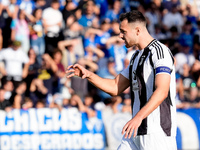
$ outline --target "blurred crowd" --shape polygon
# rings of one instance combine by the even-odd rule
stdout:
[[[104,78],[113,78],[128,66],[131,57],[137,47],[127,49],[124,45],[123,41],[118,37],[119,33],[119,16],[122,12],[126,12],[135,9],[141,11],[145,16],[147,20],[147,27],[151,35],[169,47],[175,59],[177,90],[177,108],[181,108],[185,109],[191,107],[200,108],[200,1],[196,0],[111,0],[5,0],[0,0],[0,109],[8,111],[12,109],[47,108],[58,108],[60,111],[62,108],[77,107],[80,111],[85,112],[91,117],[96,115],[95,110],[101,110],[106,107],[111,108],[114,113],[121,112],[126,112],[131,113],[131,101],[129,93],[129,89],[127,89],[119,96],[113,97],[99,90],[86,80],[78,77],[66,78],[65,69],[70,65],[78,63],[95,73]]]

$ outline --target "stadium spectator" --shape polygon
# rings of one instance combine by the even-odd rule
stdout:
[[[199,12],[200,12],[199,9],[200,11],[199,7],[199,3],[200,4],[198,0],[191,0],[193,1],[187,0],[183,0],[179,1],[181,2],[181,10],[183,14],[187,14],[188,12],[188,8],[189,8],[191,12],[190,13],[198,18]]]
[[[100,29],[101,29],[103,33],[100,35],[96,35],[95,38],[95,43],[97,47],[97,48],[101,49],[104,53],[105,56],[103,58],[99,59],[98,64],[99,68],[97,74],[98,74],[103,70],[105,70],[107,66],[107,62],[109,57],[109,52],[106,46],[106,42],[110,37],[111,36],[109,32],[110,28],[110,24],[109,20],[104,20],[101,22],[101,26]]]
[[[77,13],[77,8],[76,10],[77,7],[75,3],[71,0],[66,0],[66,3],[64,9],[62,11],[63,19],[65,23],[71,15],[72,16],[75,17],[75,21],[77,18],[80,18],[78,14]]]
[[[36,78],[33,80],[32,80],[30,88],[30,97],[33,101],[35,106],[37,101],[39,100],[43,100],[41,101],[45,102],[45,107],[46,105],[48,106],[52,100],[53,90],[53,78],[58,69],[56,64],[49,54],[43,54],[42,59],[42,66],[38,69],[38,73]]]
[[[44,0],[36,0],[35,3],[35,9],[39,8],[40,9],[44,10],[46,7],[46,1]]]
[[[112,103],[111,107],[113,111],[113,113],[117,113],[122,111],[122,100],[121,96],[115,96],[110,99],[112,99]]]
[[[194,48],[193,46],[194,50],[193,48],[193,53],[196,59],[200,60],[200,20],[198,21],[197,22],[197,29],[194,33],[193,42]]]
[[[41,108],[45,108],[46,106],[44,101],[42,100],[38,100],[36,104],[35,108],[40,109]]]
[[[22,108],[23,110],[27,110],[31,108],[33,108],[33,103],[31,99],[27,97],[26,98],[25,96],[24,101],[22,105]]]
[[[173,55],[173,56],[179,52],[180,50],[179,51],[180,45],[178,41],[179,33],[178,32],[178,28],[176,26],[172,26],[169,31],[168,33],[167,31],[167,39],[169,43],[168,42],[169,46],[169,47]]]
[[[49,108],[56,108],[60,111],[61,111],[63,107],[62,108],[63,102],[63,98],[61,94],[57,93],[53,95],[53,98],[49,105]]]
[[[94,106],[94,102],[95,102],[92,96],[88,94],[84,97],[85,112],[87,113],[87,117],[90,118],[97,116],[96,115],[95,107]]]
[[[178,40],[180,44],[180,45],[184,45],[184,44],[188,45],[190,49],[189,52],[192,53],[193,51],[193,35],[191,31],[192,30],[192,26],[191,22],[187,20],[183,26],[183,30],[178,39]]]
[[[180,49],[181,51],[174,56],[176,60],[176,72],[180,73],[178,74],[183,74],[183,65],[186,64],[187,64],[191,67],[195,61],[195,59],[194,55],[190,53],[190,47],[188,46],[191,46],[186,43],[183,43],[181,49]]]
[[[26,77],[28,73],[29,63],[29,59],[27,55],[21,49],[21,42],[17,41],[14,41],[12,44],[12,46],[4,49],[1,51],[0,52],[0,61],[3,61],[4,63],[4,68],[1,68],[3,76],[2,83],[6,80],[11,80],[14,84],[15,89],[19,83]]]
[[[78,21],[79,24],[86,28],[87,27],[93,27],[98,28],[99,26],[99,20],[96,14],[95,13],[95,4],[93,0],[88,0],[86,3],[86,10],[84,14],[84,11],[81,17]]]
[[[39,101],[44,101],[46,103],[48,91],[47,86],[46,88],[42,80],[37,78],[35,79],[33,79],[30,86],[30,99],[31,99],[33,103],[33,107],[37,107],[38,100]]]
[[[115,68],[114,66],[115,71],[117,74],[123,70],[124,68],[124,61],[128,50],[127,49],[125,46],[124,42],[117,36],[113,36],[108,39],[107,38],[106,45],[106,46],[108,50],[109,54],[109,59],[110,57],[114,59],[115,63]]]
[[[176,26],[178,30],[179,33],[182,32],[182,27],[184,24],[184,19],[182,15],[178,12],[178,9],[176,5],[173,5],[172,8],[172,10],[166,13],[163,17],[162,24],[163,22],[163,29],[164,27],[165,31],[168,31],[172,26]]]
[[[115,21],[114,19],[111,23],[111,27],[110,32],[111,36],[118,36],[120,32],[119,27],[119,21],[115,19]]]
[[[166,33],[165,35],[162,31],[162,27],[158,24],[154,24],[156,25],[154,27],[155,31],[152,35],[154,38],[159,40],[163,40],[167,39]]]
[[[189,97],[187,97],[184,101],[180,101],[182,102],[177,104],[177,108],[183,109],[194,108],[200,108],[200,97],[198,93],[199,93],[199,89],[197,88],[195,83],[193,82],[191,85],[191,86],[189,90]]]
[[[101,49],[105,53],[105,57],[108,58],[109,56],[108,51],[106,47],[106,42],[110,37],[111,36],[109,31],[111,26],[110,25],[110,21],[106,19],[102,21],[100,27],[101,32],[102,30],[102,34],[97,34],[95,37],[95,41],[97,48]]]
[[[185,12],[186,10],[185,15],[186,20],[190,21],[193,27],[195,28],[196,26],[198,16],[198,12],[194,9],[192,9],[192,6],[188,4],[186,7]],[[183,14],[184,16],[184,11]]]
[[[57,46],[58,42],[63,39],[61,30],[62,28],[62,14],[59,10],[60,5],[58,0],[52,0],[51,5],[52,6],[45,9],[44,10],[42,15],[42,19],[44,27],[45,35],[45,52],[52,56],[53,50],[58,47]]]
[[[161,7],[163,10],[164,14],[165,14],[170,11],[173,11],[171,10],[175,7],[179,9],[180,9],[181,4],[180,1],[181,0],[173,0],[169,1],[162,1],[161,3]]]
[[[119,96],[113,96],[115,97],[106,98],[104,101],[106,108],[106,109],[110,109],[111,110],[113,114],[120,112],[121,112],[122,108],[122,103],[121,105],[122,101],[122,98]]]
[[[98,75],[103,78],[112,79],[114,79],[117,75],[117,73],[115,69],[115,61],[113,57],[109,57],[111,58],[108,58],[106,66],[107,64],[107,66],[103,68],[99,71],[97,71]],[[105,100],[103,99],[111,98],[111,97],[110,95],[106,93],[101,90],[98,90],[98,96],[99,94],[102,100],[103,101]]]
[[[28,23],[26,19],[25,11],[23,10],[19,10],[19,14],[17,18],[12,20],[11,25],[11,30],[12,28],[11,35],[11,39],[12,41],[16,40],[20,41],[22,45],[21,46],[22,50],[27,54],[27,53],[30,48],[30,41],[29,37],[30,35],[30,31],[28,25]]]
[[[151,34],[155,34],[155,25],[158,25],[160,23],[161,19],[161,14],[158,8],[154,2],[152,2],[151,1],[150,6],[145,13],[145,17],[147,18],[148,22],[147,27],[148,25],[148,29],[150,33]]]
[[[74,64],[78,59],[79,57],[80,56],[76,53],[78,49],[74,49],[76,48],[76,45],[81,44],[81,41],[76,39],[71,39],[73,40],[69,40],[59,41],[58,46],[58,48],[62,51],[63,55],[62,62],[65,68],[69,65],[72,64]]]
[[[180,78],[179,87],[179,95],[181,100],[184,101],[185,99],[189,99],[189,98],[190,92],[189,94],[191,84],[193,84],[191,83],[195,81],[194,80],[191,75],[190,73],[190,69],[191,69],[189,65],[188,64],[184,64],[183,67],[183,72]]]
[[[0,27],[2,31],[3,41],[3,48],[7,48],[8,47],[10,43],[9,43],[11,36],[11,29],[10,27],[12,19],[16,19],[17,18],[18,10],[19,12],[19,7],[16,3],[16,0],[7,0],[5,1],[1,1],[0,4],[0,15],[1,21],[0,19],[1,24],[0,22]]]
[[[137,9],[141,4],[142,6],[142,1],[138,0],[129,0],[130,11],[131,10],[137,10]]]
[[[96,35],[100,35],[104,33],[101,30],[92,28],[90,28],[85,32],[84,41],[85,54],[84,56],[86,59],[92,61],[90,62],[94,62],[97,63],[99,59],[103,58],[105,55],[103,51],[101,49],[97,48],[95,41],[95,37]]]
[[[200,61],[199,60],[195,60],[195,61],[191,68],[191,74],[196,83],[197,86],[200,90]]]
[[[25,97],[25,92],[27,87],[25,82],[23,81],[21,82],[20,83],[12,93],[11,98],[10,96],[9,100],[11,104],[14,109],[21,109],[22,107],[23,102]]]
[[[63,55],[63,58],[64,58],[68,57],[68,53],[66,49],[67,46],[68,48],[68,45],[73,45],[73,50],[77,58],[82,57],[84,54],[84,49],[82,37],[84,36],[83,33],[84,31],[82,26],[78,23],[73,15],[72,15],[66,20],[65,25],[65,29],[63,30],[64,40],[59,41],[58,46],[62,51]],[[62,61],[64,66],[67,67],[67,60],[64,59]]]
[[[49,54],[43,54],[42,59],[42,64],[41,68],[38,69],[38,74],[37,78],[42,80],[44,84],[44,85],[48,90],[48,94],[53,94],[53,79],[55,75],[58,70],[57,64],[55,62]]]
[[[124,94],[122,104],[122,110],[120,110],[124,113],[128,113],[132,114],[132,110],[131,106],[132,108],[131,103],[130,93],[126,94]]]
[[[3,86],[2,86],[5,91],[4,99],[5,98],[7,100],[9,100],[11,96],[13,91],[14,91],[14,86],[12,82],[13,81],[6,81]]]
[[[53,81],[53,94],[57,93],[61,93],[62,89],[64,85],[65,79],[65,69],[62,63],[61,64],[62,56],[62,51],[58,49],[55,49],[53,53],[53,59],[55,63],[56,64],[58,69],[56,73],[55,74]]]
[[[11,109],[11,105],[8,99],[7,101],[5,98],[5,90],[2,88],[0,88],[0,110],[5,110],[6,111]]]
[[[30,86],[33,79],[37,77],[38,73],[38,69],[42,66],[41,65],[40,63],[42,63],[38,61],[37,56],[34,49],[32,48],[28,51],[29,63],[28,74],[26,78],[24,80],[27,84],[27,89],[25,94],[28,98],[30,95]]]
[[[40,9],[36,8],[33,12],[33,15],[29,14],[26,14],[26,15],[29,19],[30,20],[29,24],[30,30],[30,41],[31,47],[35,50],[37,57],[38,61],[41,62],[41,58],[45,51],[45,46],[44,33],[44,29],[42,21],[42,11],[43,13],[42,9]]]
[[[119,16],[121,12],[121,0],[115,0],[112,6],[114,6],[106,12],[105,16],[106,17],[101,19],[109,19],[110,23],[111,22],[114,20],[118,20],[119,18]]]
[[[73,94],[72,95],[69,102],[69,108],[72,107],[76,108],[81,112],[85,112],[85,107],[79,95],[75,93]]]

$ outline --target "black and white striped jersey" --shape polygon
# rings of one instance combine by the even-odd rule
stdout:
[[[175,101],[176,89],[174,60],[172,55],[168,47],[158,41],[154,39],[145,49],[136,51],[133,55],[129,65],[126,69],[121,72],[122,75],[131,81],[131,90],[132,96],[131,94],[133,105],[133,116],[135,116],[138,111],[146,104],[153,93],[155,89],[155,76],[158,74],[169,74],[171,77],[170,88],[168,96],[162,103],[162,104],[153,111],[147,118],[143,120],[141,125],[138,129],[138,135],[142,135],[149,134],[161,131],[165,132],[167,136],[176,136],[176,108]]]

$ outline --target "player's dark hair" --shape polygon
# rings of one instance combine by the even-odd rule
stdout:
[[[140,11],[136,10],[132,10],[132,11],[124,13],[121,14],[119,20],[122,21],[126,19],[127,19],[129,23],[140,22],[142,22],[146,24],[146,19],[142,13]]]

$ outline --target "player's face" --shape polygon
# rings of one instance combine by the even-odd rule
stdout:
[[[120,31],[120,35],[119,35],[122,40],[124,40],[125,44],[125,45],[127,48],[137,45],[137,41],[136,30],[134,30],[134,26],[133,28],[129,22],[128,24],[128,20],[124,19],[126,20],[123,20],[120,24],[120,28],[119,26]]]

